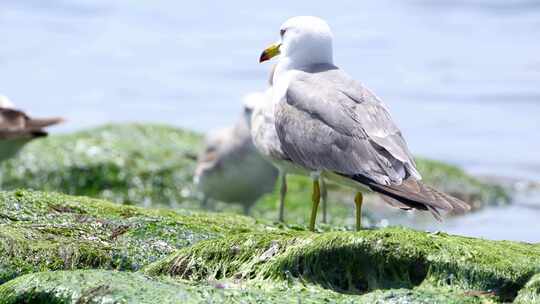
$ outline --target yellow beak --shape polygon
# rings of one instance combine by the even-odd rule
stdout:
[[[280,54],[280,48],[281,44],[279,43],[274,43],[265,49],[261,55],[259,61],[261,63],[265,61],[269,60],[274,57]]]

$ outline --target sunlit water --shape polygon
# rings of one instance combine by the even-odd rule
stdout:
[[[156,121],[204,131],[231,123],[238,115],[241,97],[249,91],[264,89],[269,66],[256,63],[260,52],[267,44],[277,39],[279,26],[287,17],[308,14],[321,16],[328,20],[335,33],[335,61],[385,100],[403,131],[414,153],[459,164],[474,173],[540,179],[540,34],[540,1],[471,1],[389,1],[296,1],[292,2],[204,1],[2,0],[0,4],[0,94],[6,94],[21,107],[37,115],[61,115],[69,118],[69,123],[53,131],[64,132],[112,121]],[[485,233],[491,218],[500,218],[501,214],[471,215],[463,220],[483,224],[471,225],[466,221],[452,232],[469,234],[476,228],[481,237],[521,239],[517,230],[506,234],[501,231]],[[505,215],[524,214],[516,224],[535,224],[540,217],[538,209],[525,211],[516,206],[500,212]]]

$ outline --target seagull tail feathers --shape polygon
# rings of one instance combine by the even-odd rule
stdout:
[[[54,118],[38,118],[40,119],[33,118],[29,119],[26,123],[27,129],[35,131],[40,131],[40,129],[65,122],[63,118],[56,117]]]
[[[362,175],[354,175],[353,179],[367,186],[372,190],[380,194],[385,201],[391,205],[403,209],[416,209],[428,211],[438,220],[441,220],[440,210],[450,211],[457,213],[463,213],[470,210],[470,205],[456,198],[442,192],[419,181],[412,178],[405,180],[400,185],[382,185]]]

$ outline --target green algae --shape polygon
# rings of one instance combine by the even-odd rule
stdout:
[[[540,303],[540,273],[532,278],[519,293],[517,297],[513,303],[524,304]]]
[[[11,158],[17,154],[31,139],[26,138],[22,139],[7,139],[3,138],[0,142],[0,163],[5,160]]]
[[[173,252],[177,249],[191,245],[199,241],[223,236],[228,234],[252,231],[264,231],[265,226],[250,218],[228,214],[203,214],[189,211],[153,210],[130,206],[124,206],[95,199],[58,194],[19,190],[14,192],[0,192],[0,283],[26,273],[49,270],[98,268],[128,270],[136,270]]]
[[[92,270],[94,271],[68,271],[37,273],[24,276],[0,286],[0,304],[29,303],[105,303],[238,303],[297,303],[301,295],[306,300],[299,303],[318,303],[322,300],[340,301],[344,296],[315,288],[282,288],[271,291],[254,288],[229,288],[221,284],[204,284],[194,285],[187,282],[175,282],[162,278],[149,278],[140,274]]]
[[[497,303],[495,298],[488,293],[474,292],[467,292],[445,288],[440,288],[436,289],[432,288],[424,288],[409,289],[401,289],[377,290],[366,294],[360,297],[360,303],[387,304],[404,304],[408,303],[423,304],[484,304]]]
[[[1,189],[28,188],[45,191],[51,191],[102,198],[115,202],[127,204],[175,206],[191,198],[193,190],[191,182],[195,156],[200,148],[201,140],[197,134],[168,126],[149,124],[127,124],[123,125],[108,125],[71,134],[51,136],[31,142],[13,159],[5,162],[1,168]]]
[[[540,246],[506,241],[492,241],[447,235],[443,233],[427,233],[401,228],[389,228],[356,232],[332,231],[320,234],[272,226],[252,218],[227,214],[200,213],[182,210],[148,209],[111,203],[96,199],[59,194],[19,190],[11,192],[0,192],[0,284],[0,303],[154,303],[158,301],[166,303],[234,303],[495,303],[515,299],[525,303],[533,303],[538,293],[538,280],[531,277],[540,272]]]
[[[208,282],[196,285],[186,281],[174,281],[165,277],[151,278],[138,273],[128,273],[98,270],[44,272],[23,276],[0,286],[0,304],[31,303],[50,303],[54,304],[73,303],[295,303],[428,303],[432,304],[443,303],[491,303],[489,298],[482,296],[468,295],[462,292],[446,289],[430,290],[432,289],[394,290],[379,291],[360,296],[348,294],[341,294],[315,286],[298,284],[294,285],[279,284],[272,286],[242,285],[226,282]]]
[[[26,275],[11,281],[0,286],[0,304],[17,303],[49,303],[53,304],[82,303],[182,303],[194,297],[179,284],[162,282],[131,273],[93,270],[94,271],[69,271],[47,272]]]
[[[215,240],[202,242],[180,250],[173,255],[146,267],[145,272],[151,275],[169,275],[191,280],[235,279],[249,281],[287,280],[291,278],[319,285],[339,292],[359,294],[378,289],[413,288],[417,286],[451,287],[460,289],[493,293],[503,300],[514,298],[518,292],[534,274],[540,272],[540,251],[537,246],[512,242],[499,242],[440,234],[432,234],[399,228],[390,228],[375,230],[365,230],[357,233],[347,232],[331,232],[320,234],[293,231],[261,234],[254,233],[237,235]]]

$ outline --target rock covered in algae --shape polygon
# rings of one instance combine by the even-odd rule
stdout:
[[[491,294],[501,301],[513,299],[534,274],[540,272],[540,247],[529,244],[505,241],[492,241],[441,234],[420,232],[401,228],[388,228],[356,232],[331,232],[316,234],[306,232],[246,233],[203,242],[181,249],[172,255],[147,267],[144,272],[151,275],[169,275],[188,280],[212,280],[233,279],[249,281],[274,281],[299,280],[340,292],[361,294],[380,289],[412,289],[419,286],[448,287],[461,290],[465,293]]]
[[[168,303],[288,303],[292,304],[303,303],[405,303],[446,304],[459,303],[482,304],[491,303],[489,298],[467,294],[446,289],[433,290],[420,288],[412,290],[399,289],[395,290],[379,291],[361,296],[355,295],[341,294],[315,286],[300,285],[288,286],[283,285],[265,286],[229,286],[223,283],[203,284],[195,284],[188,282],[177,282],[165,277],[155,278],[148,277],[138,273],[132,273],[98,270],[77,270],[69,271],[45,272],[25,275],[0,286],[0,304],[31,303],[49,303],[53,304],[68,303],[137,303],[141,304]]]
[[[14,159],[4,162],[0,168],[1,189],[31,188],[36,190],[61,192],[71,194],[103,198],[111,201],[125,204],[175,206],[190,198],[192,193],[191,182],[195,159],[201,141],[200,136],[195,133],[168,126],[151,124],[126,124],[122,125],[109,125],[65,135],[55,135],[29,143]]]
[[[189,292],[179,284],[160,282],[134,273],[97,270],[88,270],[84,271],[62,271],[37,273],[23,276],[4,284],[0,286],[0,304],[17,303],[48,303],[52,304],[79,303],[181,303],[192,298]]]
[[[91,268],[100,268],[126,270],[136,270],[171,253],[176,249],[191,245],[201,240],[220,237],[231,232],[242,232],[256,230],[263,227],[253,219],[229,214],[202,214],[188,211],[152,210],[129,206],[124,206],[95,199],[58,194],[22,191],[0,192],[0,283],[26,273],[48,270]]]
[[[524,288],[520,290],[518,295],[514,302],[519,304],[534,303],[540,303],[540,273],[531,278]]]
[[[397,228],[391,228],[353,232],[339,231],[316,233],[280,228],[242,216],[140,208],[110,203],[101,200],[58,194],[27,191],[0,192],[0,303],[199,303],[203,302],[224,303],[442,303],[496,303],[515,299],[525,303],[532,303],[538,293],[536,274],[540,273],[540,246],[513,242],[498,242]]]

